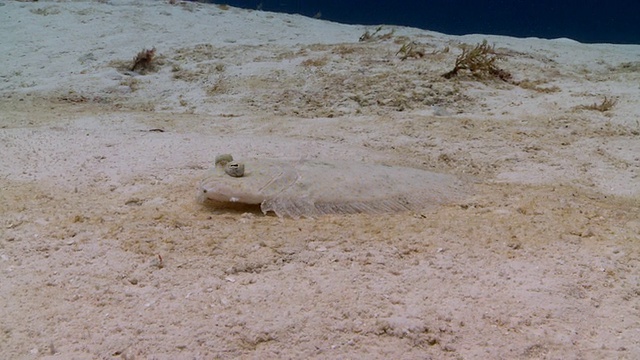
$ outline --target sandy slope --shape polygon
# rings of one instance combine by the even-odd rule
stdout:
[[[632,359],[640,357],[640,109],[638,46],[584,45],[565,40],[518,39],[486,36],[457,37],[398,27],[390,38],[358,43],[366,27],[340,25],[293,16],[188,3],[173,5],[160,1],[50,2],[0,2],[0,33],[9,35],[0,44],[0,358],[91,359],[259,358]],[[383,216],[355,215],[296,220],[202,207],[195,202],[195,184],[216,155],[224,151],[248,157],[317,157],[403,165],[455,174],[474,183],[475,193],[464,202],[430,211]],[[452,68],[461,43],[475,44],[487,38],[504,58],[498,65],[512,74],[512,83],[468,76],[448,80],[439,76]],[[155,46],[159,55],[154,69],[143,75],[126,71],[137,51]],[[426,56],[402,61],[396,51],[413,40]],[[606,97],[618,99],[613,109],[605,112],[581,109]]]

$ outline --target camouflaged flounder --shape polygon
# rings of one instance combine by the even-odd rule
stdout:
[[[315,217],[325,214],[378,213],[388,213],[406,211],[420,211],[437,205],[453,203],[463,199],[468,193],[468,188],[462,181],[454,176],[399,166],[374,165],[356,162],[342,162],[311,160],[300,160],[294,161],[262,159],[235,163],[230,155],[226,154],[217,157],[215,167],[208,172],[200,182],[198,196],[200,202],[251,204],[259,205],[263,213],[273,211],[278,217]]]

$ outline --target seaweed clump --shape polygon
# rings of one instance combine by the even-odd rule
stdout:
[[[156,49],[155,48],[149,49],[144,49],[138,53],[136,57],[134,58],[133,63],[130,69],[131,71],[135,71],[139,69],[143,71],[151,70],[153,67],[153,63],[155,56]]]
[[[372,33],[371,33],[367,30],[364,34],[360,36],[359,41],[360,42],[364,42],[381,41],[389,39],[393,37],[395,31],[393,29],[390,31],[386,33],[381,33],[381,32],[383,28],[384,27],[380,26]]]
[[[606,112],[612,109],[617,103],[617,99],[613,98],[609,98],[605,95],[604,98],[602,102],[600,103],[594,103],[590,105],[582,105],[577,107],[577,109],[588,110],[598,111],[602,112]]]
[[[412,41],[402,45],[400,49],[396,54],[396,56],[400,55],[400,59],[403,61],[409,58],[413,58],[417,59],[421,58],[425,56],[425,52],[417,47],[419,45]]]
[[[508,81],[511,77],[510,73],[497,67],[495,63],[502,58],[495,52],[495,46],[489,46],[485,39],[483,42],[472,48],[465,47],[460,55],[456,59],[454,68],[450,71],[442,75],[445,79],[455,78],[461,70],[466,70],[476,77],[493,77],[498,78],[504,81]]]

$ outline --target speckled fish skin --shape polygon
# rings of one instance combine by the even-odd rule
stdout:
[[[375,213],[389,213],[405,211],[418,211],[439,205],[458,202],[468,194],[468,188],[464,182],[451,175],[435,173],[423,170],[398,166],[375,165],[356,162],[340,162],[313,160],[292,161],[263,159],[259,160],[244,161],[245,173],[242,177],[231,177],[219,166],[211,169],[200,182],[198,200],[203,203],[209,201],[248,204],[259,204],[263,213],[273,212],[280,217],[315,217],[326,214]]]

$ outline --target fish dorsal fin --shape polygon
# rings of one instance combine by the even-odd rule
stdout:
[[[275,196],[287,190],[297,182],[299,178],[298,167],[302,160],[297,161],[274,163],[270,165],[272,168],[270,172],[275,172],[274,176],[260,189],[260,193],[270,196]]]

